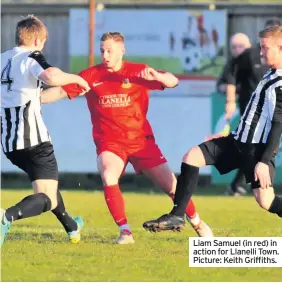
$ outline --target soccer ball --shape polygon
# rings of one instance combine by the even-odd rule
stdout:
[[[199,70],[201,66],[201,54],[199,48],[195,47],[190,47],[184,50],[183,51],[182,57],[181,59],[184,72],[190,72]]]

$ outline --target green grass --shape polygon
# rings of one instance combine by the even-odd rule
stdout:
[[[188,225],[182,233],[165,232],[156,234],[151,234],[140,229],[143,222],[166,212],[171,208],[171,202],[165,195],[128,193],[124,194],[129,222],[132,226],[136,244],[128,246],[111,245],[118,234],[118,230],[110,217],[101,192],[87,192],[79,191],[73,192],[63,191],[63,196],[69,211],[74,215],[82,215],[85,221],[85,227],[81,243],[77,245],[72,245],[67,242],[66,236],[56,219],[50,212],[41,216],[16,222],[7,237],[7,241],[2,250],[2,281],[202,281],[281,281],[282,275],[282,268],[188,268],[188,236],[195,236],[194,232]],[[256,204],[252,197],[236,198],[220,196],[196,196],[194,199],[201,215],[213,228],[216,236],[277,236],[282,234],[282,227],[280,219],[261,210]],[[3,190],[2,195],[2,207],[8,207],[27,195],[31,191],[13,191]]]

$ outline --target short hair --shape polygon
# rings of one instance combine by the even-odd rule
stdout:
[[[281,26],[281,23],[279,19],[277,18],[273,18],[275,19],[270,19],[265,22],[265,28],[273,26]]]
[[[101,38],[101,42],[103,42],[110,39],[115,40],[113,41],[124,43],[124,37],[122,33],[118,32],[107,32],[103,34]]]
[[[262,38],[274,37],[275,38],[282,39],[282,26],[275,25],[277,26],[273,26],[265,29],[259,32],[259,37]]]
[[[16,26],[15,39],[16,45],[20,46],[21,45],[30,45],[37,38],[44,40],[48,35],[48,32],[46,27],[45,24],[36,17],[33,15],[29,15],[20,21],[19,21]]]

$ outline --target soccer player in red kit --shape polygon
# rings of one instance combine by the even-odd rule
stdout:
[[[93,126],[93,137],[97,150],[97,166],[103,182],[105,199],[112,217],[120,229],[120,235],[115,242],[119,244],[135,243],[126,217],[124,200],[119,187],[119,179],[129,161],[137,172],[147,176],[173,199],[176,186],[176,180],[175,176],[168,166],[167,161],[156,143],[152,129],[146,117],[149,103],[149,90],[160,90],[177,86],[178,80],[172,73],[159,72],[142,64],[122,61],[125,51],[123,34],[117,32],[106,32],[101,39],[101,49],[102,63],[82,71],[78,74],[88,82],[91,90],[85,94],[90,113]],[[52,88],[42,92],[41,99],[42,103],[48,103],[67,96],[71,99],[84,94],[79,85],[72,84],[59,88]],[[201,220],[191,200],[187,206],[186,211],[187,218],[198,235],[202,237],[212,236],[211,230],[207,224]]]

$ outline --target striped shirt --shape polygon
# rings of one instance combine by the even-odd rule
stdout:
[[[51,140],[46,127],[43,121],[41,110],[40,93],[42,84],[38,78],[43,71],[50,66],[46,61],[42,53],[38,51],[31,52],[19,47],[16,47],[11,50],[5,52],[1,54],[1,138],[2,147],[4,152],[9,152],[28,148],[39,144]]]
[[[243,143],[253,144],[266,143],[272,126],[272,122],[277,122],[282,123],[282,69],[270,69],[264,76],[253,93],[243,115],[240,120],[238,128],[234,131],[232,133],[235,139]]]

